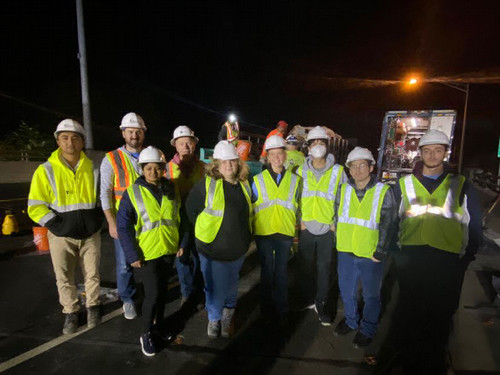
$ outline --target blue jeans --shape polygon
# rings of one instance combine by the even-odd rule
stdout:
[[[208,313],[208,317],[209,321],[217,321],[221,320],[223,308],[235,308],[237,303],[239,272],[243,264],[245,258],[244,256],[234,261],[219,261],[211,259],[199,252],[200,266],[205,282],[205,307]]]
[[[188,250],[190,252],[190,256],[185,258],[190,260],[186,263],[182,263],[181,258],[176,258],[175,263],[176,268],[180,285],[180,288],[182,296],[188,298],[193,292],[196,287],[194,284],[196,275],[199,271],[199,257],[197,252],[194,247]]]
[[[287,269],[288,260],[290,249],[292,245],[293,239],[273,239],[268,236],[256,236],[255,240],[260,255],[261,265],[261,286],[262,306],[265,310],[275,308],[278,315],[283,315],[288,312],[287,291],[288,286]]]
[[[132,298],[136,291],[136,286],[135,282],[132,268],[126,261],[124,252],[118,239],[114,239],[115,250],[116,268],[116,272],[117,288],[119,296],[123,303],[127,303],[132,302]]]
[[[359,329],[361,333],[368,337],[373,338],[376,332],[378,324],[378,320],[381,308],[381,301],[380,292],[383,275],[384,262],[375,262],[368,258],[364,258],[353,256],[352,254],[338,251],[338,273],[339,287],[344,306],[344,311],[347,325],[354,329]],[[364,303],[363,313],[361,319],[358,309],[358,282],[361,281],[363,299]]]

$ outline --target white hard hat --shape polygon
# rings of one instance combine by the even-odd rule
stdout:
[[[59,132],[75,132],[79,134],[84,138],[85,137],[85,133],[83,128],[81,124],[74,120],[70,119],[65,119],[60,122],[57,127],[55,133],[54,131],[54,136],[57,140],[57,136]]]
[[[325,129],[321,126],[316,126],[308,132],[307,137],[307,141],[309,141],[319,139],[323,139],[328,140],[329,138]]]
[[[277,135],[273,135],[268,138],[265,143],[264,147],[266,151],[277,148],[285,148],[286,144],[285,140],[281,137]]]
[[[419,148],[420,147],[427,145],[440,144],[444,145],[449,146],[449,140],[448,136],[444,133],[438,130],[434,129],[430,130],[420,138],[419,144]]]
[[[123,117],[120,125],[120,129],[122,130],[126,128],[136,128],[141,129],[145,131],[147,130],[145,123],[141,116],[133,112],[129,112],[131,113],[128,113]]]
[[[375,164],[375,160],[371,151],[366,148],[359,147],[355,147],[348,155],[347,158],[346,165],[353,161],[362,160],[369,160],[372,165]]]
[[[175,146],[175,140],[178,138],[185,137],[189,137],[193,138],[198,142],[199,140],[194,134],[193,130],[189,128],[190,127],[184,125],[180,125],[175,129],[173,133],[173,137],[170,142],[171,146]]]
[[[239,159],[239,155],[237,154],[235,146],[230,142],[225,140],[223,141],[219,141],[216,146],[215,146],[213,155],[213,159],[224,160],[230,160]]]
[[[142,150],[139,156],[138,160],[139,164],[154,163],[166,163],[166,159],[165,156],[162,151],[152,146],[148,146],[148,147]]]

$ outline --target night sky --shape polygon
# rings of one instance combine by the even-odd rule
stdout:
[[[376,151],[384,113],[389,110],[454,109],[458,111],[457,128],[460,132],[465,94],[437,83],[427,83],[408,93],[401,85],[383,83],[405,79],[410,72],[419,72],[428,78],[437,77],[471,80],[464,166],[478,166],[495,171],[499,165],[496,156],[500,131],[500,1],[332,1],[323,3],[282,1],[278,2],[148,1],[84,1],[90,96],[96,149],[108,150],[122,144],[118,126],[124,114],[132,110],[142,115],[148,127],[147,142],[172,152],[168,144],[173,128],[185,123],[195,130],[203,145],[213,146],[220,127],[229,112],[236,112],[245,131],[268,132],[280,120],[305,126],[326,125],[346,138],[352,138]],[[7,134],[23,120],[49,131],[64,117],[82,118],[75,1],[43,1],[1,0],[0,5],[0,110],[2,114],[1,136]]]

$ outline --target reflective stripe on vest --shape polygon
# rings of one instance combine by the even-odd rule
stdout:
[[[309,168],[306,162],[302,169],[303,187],[302,194],[302,198],[313,197],[318,197],[323,198],[329,201],[335,201],[336,190],[335,188],[337,179],[339,172],[340,166],[336,163],[332,168],[331,176],[326,193],[322,191],[316,190],[310,190],[309,187],[308,174]]]
[[[463,216],[457,212],[453,212],[452,208],[457,198],[457,192],[460,182],[459,178],[451,178],[450,184],[445,201],[443,206],[434,206],[430,204],[424,205],[420,205],[416,195],[412,177],[414,175],[409,175],[405,177],[403,177],[406,191],[406,195],[410,204],[409,209],[405,209],[404,206],[400,206],[400,217],[416,217],[427,213],[442,216],[449,219],[455,218],[456,220],[461,221]]]
[[[253,177],[258,194],[258,198],[254,205],[254,209],[253,226],[255,235],[266,236],[277,233],[293,237],[295,233],[296,219],[296,213],[298,206],[296,196],[298,185],[299,177],[286,169],[278,186],[267,169],[263,172]]]
[[[369,220],[365,220],[349,216],[350,205],[351,199],[351,195],[354,191],[351,185],[347,184],[346,185],[345,197],[342,203],[343,208],[340,216],[338,219],[338,223],[344,223],[358,225],[370,229],[375,230],[379,230],[379,223],[377,223],[377,216],[378,206],[380,201],[380,197],[384,184],[378,182],[375,187],[375,191],[373,200],[372,204],[372,208]]]
[[[466,195],[461,206],[459,201],[465,178],[460,175],[454,175],[448,174],[436,189],[431,194],[413,174],[400,179],[399,183],[401,188],[402,196],[399,212],[401,220],[399,234],[399,242],[401,246],[420,245],[427,245],[438,249],[457,254],[462,253],[468,242],[468,225],[470,217],[467,208],[467,199]]]
[[[195,225],[195,237],[199,240],[205,243],[212,243],[215,239],[218,233],[223,220],[225,204],[223,185],[223,179],[218,179],[216,180],[207,176],[205,180],[206,195],[205,202],[205,208],[197,217]],[[249,213],[249,230],[251,233],[252,219],[252,205],[250,196],[251,192],[250,187],[247,181],[238,183],[242,189],[248,205]]]
[[[361,200],[357,197],[355,189],[348,183],[344,183],[341,188],[339,211],[339,218],[337,224],[336,236],[337,240],[337,250],[343,252],[350,252],[360,257],[371,258],[376,250],[379,239],[379,229],[382,204],[386,193],[389,189],[388,185],[378,183],[366,190]]]
[[[114,178],[113,189],[114,197],[116,205],[116,209],[118,209],[120,201],[125,191],[140,175],[135,169],[127,154],[120,149],[116,149],[106,154],[114,172]]]
[[[142,251],[145,260],[155,259],[164,255],[173,254],[177,252],[178,248],[179,235],[178,231],[179,221],[179,211],[178,192],[174,200],[169,200],[166,196],[162,196],[161,205],[151,192],[147,188],[134,184],[127,189],[132,204],[137,214],[137,221],[135,225],[136,236],[138,244]]]

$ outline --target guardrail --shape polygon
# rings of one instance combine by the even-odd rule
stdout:
[[[50,152],[46,151],[0,151],[0,161],[45,161],[50,156]]]
[[[495,192],[500,194],[500,176],[495,175],[489,172],[488,173],[482,172],[473,175],[473,179],[472,177],[473,182],[483,188],[487,188]]]

